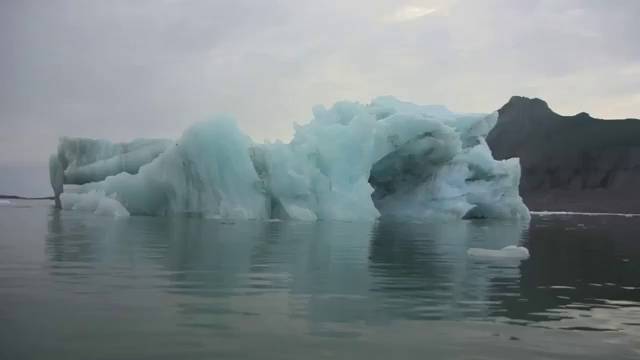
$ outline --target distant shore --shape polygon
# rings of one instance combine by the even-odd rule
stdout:
[[[563,116],[553,111],[544,100],[514,96],[500,109],[497,123],[486,138],[496,160],[519,158],[521,167],[520,195],[530,211],[610,213],[640,214],[640,198],[635,195],[640,181],[640,119],[601,120],[582,112],[573,116]]]
[[[24,200],[54,200],[54,196],[44,197],[26,197],[14,195],[6,195],[0,194],[0,199],[5,199]]]

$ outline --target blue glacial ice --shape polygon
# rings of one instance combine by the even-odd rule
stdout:
[[[139,140],[126,144],[115,144],[102,140],[62,138],[56,154],[50,158],[51,184],[62,208],[88,211],[119,216],[193,214],[214,218],[372,221],[381,216],[416,219],[433,218],[529,218],[529,212],[519,195],[520,167],[518,159],[496,161],[484,139],[497,121],[497,114],[456,114],[441,106],[422,106],[400,101],[390,97],[380,97],[365,105],[353,102],[339,102],[329,109],[321,106],[313,107],[313,119],[306,125],[295,125],[295,133],[291,142],[256,143],[240,131],[232,118],[220,117],[193,125],[177,141],[159,140]],[[69,184],[77,185],[73,192],[64,190]]]

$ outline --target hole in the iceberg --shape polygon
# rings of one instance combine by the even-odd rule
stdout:
[[[488,217],[485,211],[478,206],[475,206],[466,213],[463,217],[463,219],[484,219],[488,218]]]

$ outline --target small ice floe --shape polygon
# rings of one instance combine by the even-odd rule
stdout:
[[[528,259],[530,256],[529,252],[527,248],[513,245],[509,245],[499,250],[495,250],[479,248],[471,248],[467,250],[467,255],[473,257],[479,258],[502,259],[517,259],[521,260]]]
[[[9,200],[1,199],[0,200],[0,206],[11,206],[12,204]]]

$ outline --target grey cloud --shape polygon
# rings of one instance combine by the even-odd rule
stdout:
[[[373,96],[390,94],[416,102],[445,104],[458,111],[492,111],[514,94],[542,97],[564,112],[591,111],[597,115],[613,117],[640,116],[640,97],[635,69],[640,65],[640,42],[636,40],[640,3],[634,0],[600,1],[423,0],[409,1],[248,1],[151,1],[9,0],[0,2],[0,86],[0,164],[43,163],[61,135],[101,137],[123,140],[143,136],[177,137],[185,126],[219,112],[235,114],[241,126],[255,139],[290,137],[292,121],[303,122],[310,117],[311,105],[345,99],[367,101]],[[389,23],[384,17],[406,5],[437,9],[433,13],[412,21]]]

